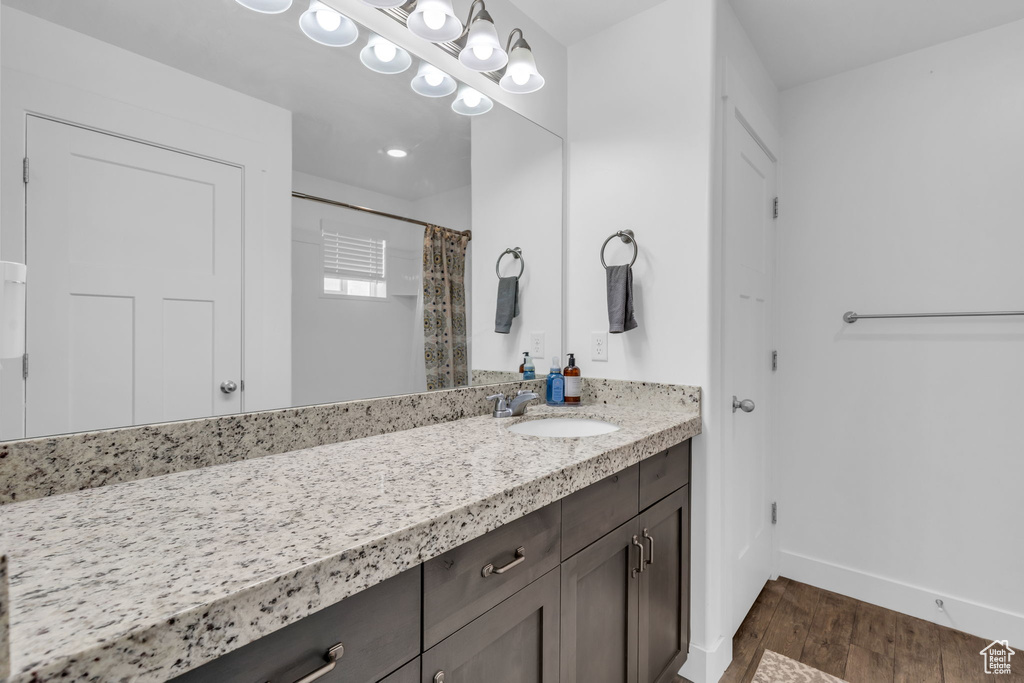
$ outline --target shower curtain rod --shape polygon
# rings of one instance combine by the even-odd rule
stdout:
[[[427,227],[439,227],[454,234],[460,235],[464,235],[472,239],[472,230],[456,231],[419,220],[401,216],[369,208],[293,191],[292,197],[326,204],[359,211]]]

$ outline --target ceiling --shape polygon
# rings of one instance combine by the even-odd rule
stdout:
[[[568,46],[598,33],[622,21],[664,2],[664,0],[510,0],[513,4],[534,20],[562,44]]]
[[[730,0],[740,21],[777,86],[782,90],[914,51],[1024,18],[1024,0],[770,0]]]
[[[357,58],[369,32],[362,30],[358,42],[347,48],[328,48],[310,41],[298,28],[298,19],[307,3],[297,2],[283,15],[264,15],[245,9],[233,0],[179,0],[160,4],[158,13],[153,3],[134,0],[3,0],[4,4],[275,105],[293,111],[293,165],[296,170],[412,201],[470,184],[470,119],[450,111],[451,98],[430,99],[414,94],[409,85],[417,64],[403,74],[387,76],[369,71]],[[382,152],[393,145],[409,151],[406,159],[393,159]]]

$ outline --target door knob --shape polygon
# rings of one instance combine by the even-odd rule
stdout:
[[[734,414],[737,410],[741,410],[746,413],[754,412],[755,406],[753,401],[749,399],[740,400],[735,396],[733,396],[732,409]]]
[[[221,383],[220,388],[223,393],[227,394],[231,394],[237,390],[238,386],[234,381],[229,380]]]

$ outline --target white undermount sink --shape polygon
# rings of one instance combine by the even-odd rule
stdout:
[[[508,427],[509,431],[519,434],[542,437],[553,437],[570,438],[596,436],[610,433],[621,429],[617,425],[597,419],[579,418],[548,418],[520,422]]]

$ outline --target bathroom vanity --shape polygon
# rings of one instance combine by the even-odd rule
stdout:
[[[668,680],[686,658],[689,611],[690,439],[701,431],[699,393],[690,388],[594,381],[581,409],[531,408],[526,416],[504,419],[483,415],[0,506],[0,545],[10,553],[11,683],[67,680],[291,683],[316,680],[375,683],[600,680],[617,669],[625,682]],[[510,425],[567,416],[619,425],[615,432],[580,439],[515,434]],[[484,391],[470,388],[438,396],[449,404]],[[279,417],[269,412],[259,421],[272,425]]]
[[[652,683],[670,680],[687,657],[689,611],[689,440],[430,560],[414,568],[175,679],[175,683],[290,683],[301,680],[348,681],[397,683],[510,682],[564,683],[619,679]]]

